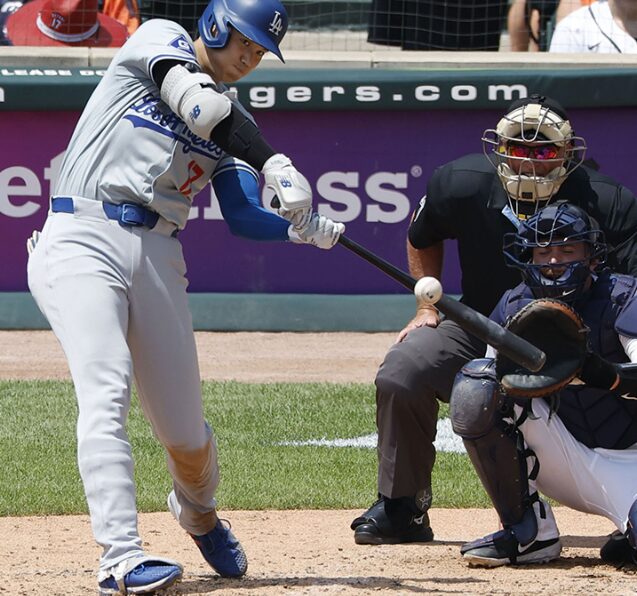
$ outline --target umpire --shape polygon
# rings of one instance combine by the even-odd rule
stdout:
[[[504,234],[516,231],[521,222],[550,202],[560,199],[575,203],[598,221],[607,238],[609,266],[619,273],[637,274],[637,200],[631,191],[615,181],[582,164],[586,148],[584,139],[575,135],[563,106],[551,98],[534,95],[513,103],[494,129],[487,129],[483,136],[484,154],[467,155],[438,168],[429,181],[426,194],[415,213],[408,232],[407,253],[410,272],[416,278],[427,276],[441,277],[444,240],[457,239],[462,280],[462,302],[488,316],[503,293],[519,283],[519,273],[505,265],[502,248]],[[448,402],[455,375],[467,361],[484,355],[486,346],[450,320],[443,320],[433,305],[419,306],[414,318],[408,322],[385,357],[375,378],[378,439],[378,500],[351,524],[357,544],[389,544],[432,541],[433,537],[427,513],[432,501],[431,478],[436,452],[434,447],[439,401]]]

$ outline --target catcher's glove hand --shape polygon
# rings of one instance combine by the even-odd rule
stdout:
[[[546,354],[546,362],[540,371],[534,373],[502,355],[498,354],[495,360],[496,376],[504,392],[510,396],[531,398],[548,396],[557,392],[571,382],[581,371],[587,352],[587,339],[589,330],[577,312],[567,304],[554,299],[537,299],[524,306],[506,325],[508,330],[530,342]]]

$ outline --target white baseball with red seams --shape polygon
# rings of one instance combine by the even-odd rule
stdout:
[[[439,280],[433,277],[426,276],[419,279],[416,283],[414,289],[414,293],[419,304],[434,304],[439,301],[443,293],[443,289]]]

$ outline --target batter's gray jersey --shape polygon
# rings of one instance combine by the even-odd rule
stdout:
[[[236,166],[253,170],[250,166],[225,154],[213,141],[197,137],[160,97],[160,92],[150,73],[156,62],[165,59],[176,59],[197,65],[192,39],[181,26],[171,21],[156,19],[144,23],[117,53],[84,109],[64,157],[54,195],[75,196],[116,203],[129,202],[147,205],[181,229],[185,226],[193,198],[209,181],[214,172],[221,168]],[[218,85],[217,91],[229,93],[224,85]],[[236,99],[231,95],[233,103],[247,114]]]

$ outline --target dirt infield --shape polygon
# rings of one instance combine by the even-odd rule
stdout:
[[[168,594],[200,595],[213,594],[251,596],[289,594],[343,595],[433,593],[474,594],[636,594],[637,579],[633,570],[618,570],[599,561],[599,548],[613,528],[607,520],[557,507],[556,514],[564,546],[562,559],[548,565],[487,570],[467,568],[459,556],[459,544],[497,529],[497,520],[492,510],[431,510],[431,521],[436,537],[434,543],[372,547],[354,545],[349,523],[361,511],[233,511],[226,514],[245,547],[250,562],[247,576],[240,580],[224,580],[209,571],[192,542],[167,513],[141,514],[140,527],[147,551],[179,560],[185,567],[184,580]],[[370,382],[394,334],[199,333],[197,337],[203,378],[258,382],[299,381]],[[87,516],[0,518],[0,595],[79,595],[96,593],[95,570],[100,551],[93,541]],[[68,371],[60,348],[49,332],[0,332],[0,378],[68,378]],[[272,362],[285,362],[285,366],[275,367]]]

